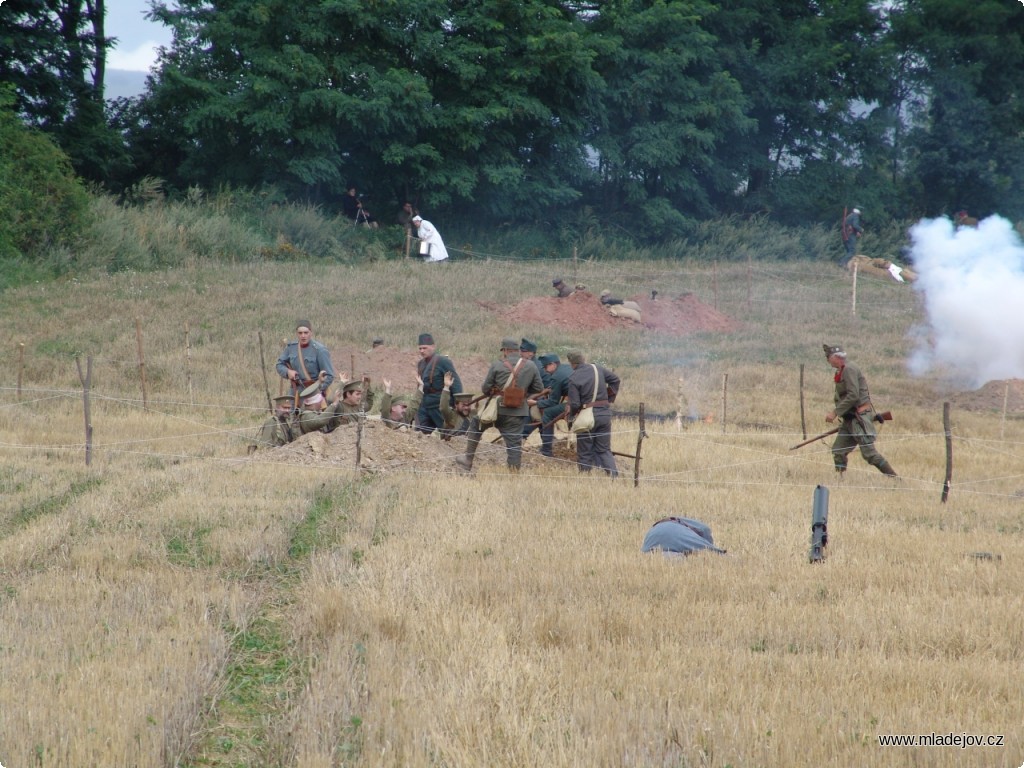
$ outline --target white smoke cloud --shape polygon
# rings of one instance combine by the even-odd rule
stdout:
[[[910,230],[914,268],[919,276],[913,287],[923,295],[927,320],[925,325],[915,329],[916,347],[907,365],[912,375],[923,375],[937,369],[974,387],[995,379],[1024,378],[1024,244],[1007,219],[995,215],[980,222],[977,228],[967,227],[956,230],[949,219],[922,220]]]

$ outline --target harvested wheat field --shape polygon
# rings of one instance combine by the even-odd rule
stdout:
[[[610,317],[592,293],[561,301],[550,296],[550,275],[569,273],[570,263],[302,263],[207,264],[198,260],[185,269],[94,275],[4,292],[0,412],[0,673],[6,697],[0,720],[0,763],[7,766],[637,766],[1018,766],[1024,759],[1024,712],[1019,675],[1024,645],[1024,407],[1016,378],[963,387],[946,375],[911,376],[905,364],[924,313],[916,288],[863,280],[853,309],[850,275],[827,264],[580,263],[571,281],[607,289],[643,305],[643,323]],[[520,473],[509,473],[495,431],[488,431],[472,474],[453,471],[464,442],[386,428],[374,419],[271,449],[246,450],[280,386],[273,364],[299,317],[310,317],[338,370],[408,394],[415,386],[416,336],[429,331],[458,368],[466,390],[478,391],[503,336],[529,337],[545,352],[579,348],[623,379],[612,430],[620,478],[579,474],[570,437],[562,431],[555,459],[543,459],[532,434]],[[877,445],[901,477],[886,478],[854,454],[841,482],[833,471],[828,438],[791,450],[829,427],[834,375],[822,356],[822,343],[842,343],[867,376],[876,407],[894,412]],[[646,531],[666,515],[706,522],[724,553],[672,558],[639,552]],[[818,485],[829,490],[826,558],[809,564],[813,496]]]

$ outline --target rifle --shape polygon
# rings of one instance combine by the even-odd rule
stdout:
[[[844,211],[843,216],[841,223],[841,232],[842,240],[845,244],[849,238],[849,231],[847,225],[847,219],[848,215],[847,211],[847,207],[844,207]]]
[[[791,447],[789,450],[795,450],[812,443],[837,433],[842,429],[841,425],[830,430]],[[882,413],[877,413],[872,419],[880,424],[886,421],[891,421],[893,418],[891,411],[887,411]]]

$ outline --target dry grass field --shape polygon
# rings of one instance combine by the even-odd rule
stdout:
[[[908,331],[922,320],[920,299],[909,287],[861,278],[854,312],[850,277],[830,265],[466,261],[435,265],[388,261],[355,268],[323,263],[196,264],[164,272],[89,275],[3,294],[0,399],[0,762],[9,768],[115,766],[1017,766],[1024,760],[1024,621],[1024,416],[1017,402],[971,411],[955,384],[907,374]],[[299,316],[313,319],[317,338],[335,349],[366,347],[375,335],[408,352],[412,371],[417,333],[430,330],[455,362],[485,364],[504,335],[529,336],[546,352],[579,347],[623,377],[619,411],[648,413],[638,487],[630,459],[620,458],[621,479],[579,475],[570,462],[551,462],[511,476],[495,463],[460,477],[447,461],[370,474],[347,467],[303,466],[245,446],[267,412],[258,333],[275,395],[273,362]],[[623,295],[692,293],[742,323],[740,331],[681,336],[627,328],[588,333],[501,321],[491,309],[549,293],[553,274]],[[878,444],[902,478],[886,479],[855,454],[843,483],[834,477],[826,440],[792,452],[790,446],[827,429],[833,381],[820,347],[842,342],[867,374],[877,406],[895,413]],[[700,518],[729,554],[671,559],[638,551],[647,528],[667,514]],[[812,497],[818,484],[830,488],[829,553],[823,564],[808,564]],[[880,746],[885,734],[991,737],[1001,745]],[[947,463],[942,404],[952,402],[953,481],[947,503],[940,502]],[[614,423],[614,450],[634,453],[640,422],[627,414]],[[91,357],[92,462],[86,466],[83,373]]]

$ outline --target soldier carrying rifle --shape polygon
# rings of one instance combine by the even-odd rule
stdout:
[[[823,348],[829,364],[836,369],[835,380],[834,409],[825,416],[826,422],[833,423],[837,418],[842,420],[832,449],[833,459],[837,472],[842,473],[846,471],[848,455],[859,445],[861,454],[867,463],[878,468],[884,475],[899,477],[888,462],[875,448],[876,431],[874,425],[876,415],[870,396],[866,379],[861,371],[847,361],[847,354],[842,346],[824,344]]]

